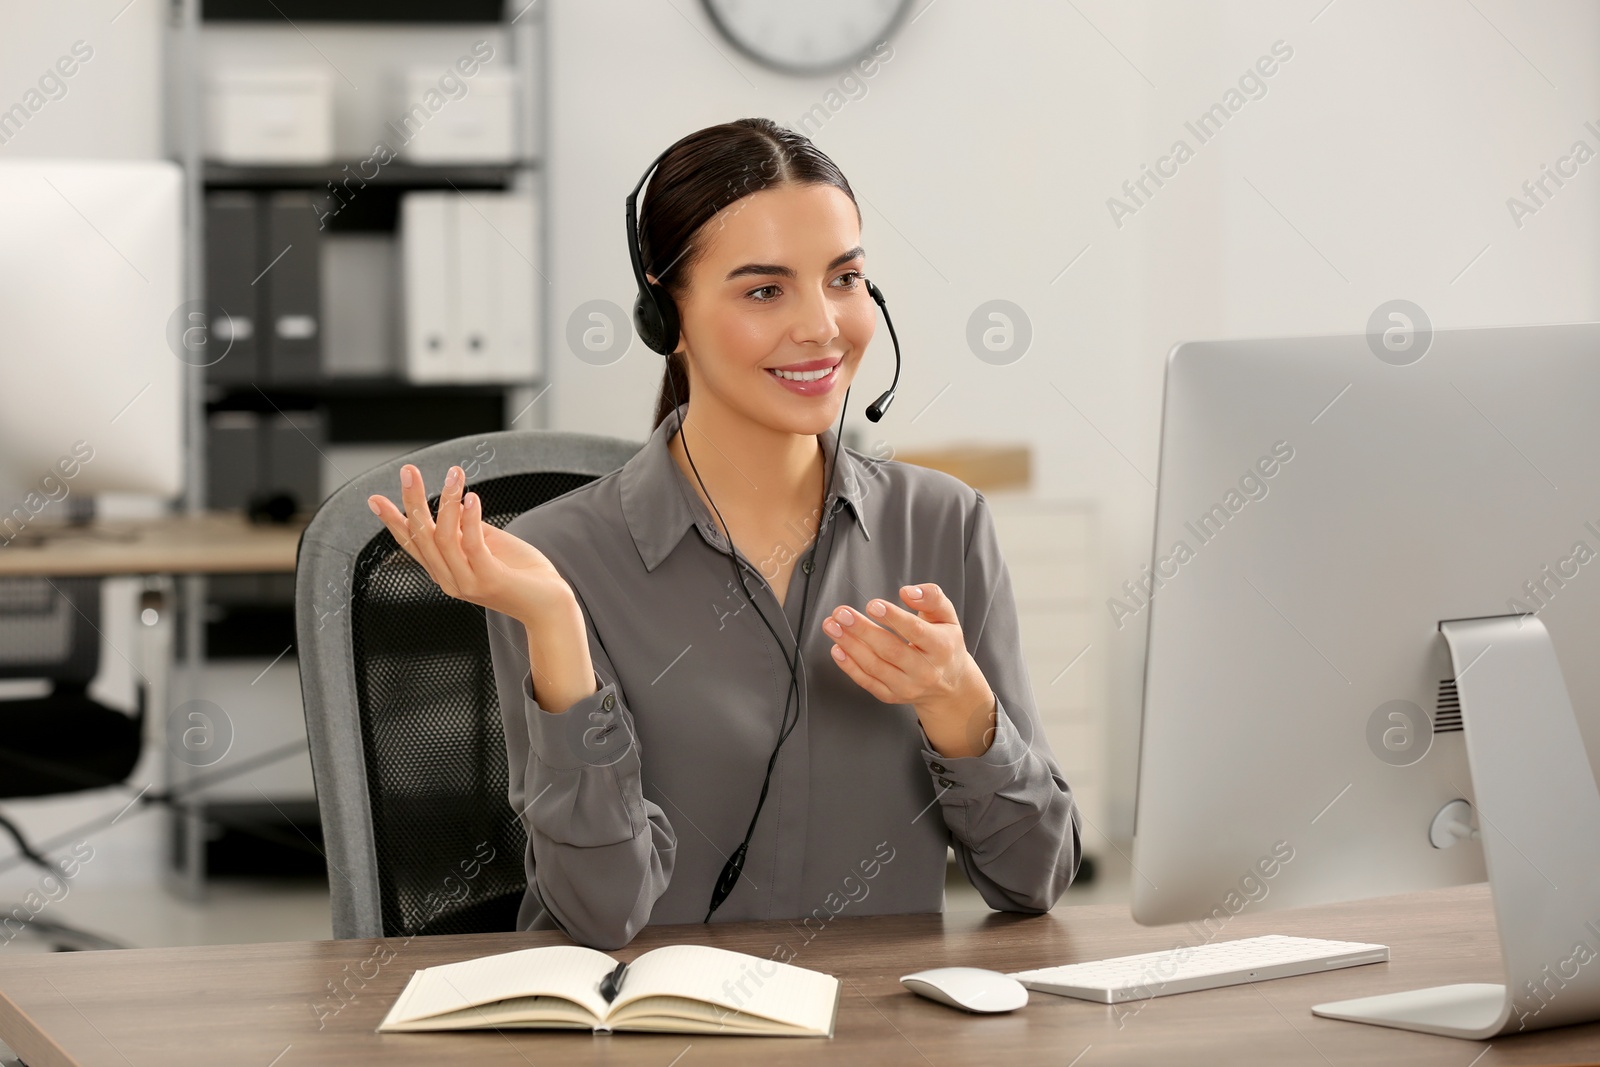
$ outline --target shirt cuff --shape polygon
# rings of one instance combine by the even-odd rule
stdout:
[[[1003,703],[996,693],[995,704],[995,731],[989,748],[980,755],[961,757],[943,756],[934,750],[923,731],[922,754],[942,801],[958,801],[975,799],[991,795],[1017,779],[1019,770],[1031,747],[1015,728]]]
[[[603,684],[596,673],[597,692],[576,701],[568,708],[559,712],[551,712],[538,703],[533,694],[531,672],[522,678],[522,694],[527,708],[531,752],[545,765],[554,769],[580,769],[587,766],[608,766],[614,764],[631,750],[629,733],[621,716],[621,703],[617,696],[615,683]]]

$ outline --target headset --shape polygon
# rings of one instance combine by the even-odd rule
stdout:
[[[790,679],[777,742],[769,758],[757,803],[742,842],[728,857],[713,889],[705,923],[732,892],[740,877],[750,841],[766,799],[778,753],[801,718],[797,675],[800,665],[799,646],[804,634],[814,557],[828,523],[844,503],[841,499],[819,522],[818,533],[802,567],[805,577],[795,655],[791,658],[782,641],[741,580],[736,557],[732,550],[721,553],[729,560],[736,588],[740,589],[778,645],[788,667]],[[649,282],[644,268],[637,218],[637,198],[666,155],[672,151],[670,147],[655,158],[625,201],[629,257],[639,289],[634,309],[634,326],[645,346],[662,356],[671,356],[680,340],[680,319],[673,299],[662,284]],[[890,388],[866,409],[869,420],[879,422],[894,398],[901,367],[900,347],[883,295],[871,279],[866,279],[867,291],[878,306],[888,326],[895,350],[895,373]],[[844,448],[841,435],[828,476],[823,500],[831,493],[837,471],[839,449]],[[710,500],[688,448],[686,436],[683,447],[697,481]],[[713,501],[712,507],[732,548],[727,525]],[[667,375],[675,409],[680,405],[671,375]],[[850,391],[847,387],[841,409],[841,429]],[[789,704],[795,704],[794,720],[789,720]],[[830,540],[829,559],[834,545]]]
[[[663,285],[649,281],[644,268],[639,240],[636,205],[640,193],[661,162],[671,150],[670,146],[652,162],[626,199],[626,212],[629,256],[638,287],[638,294],[634,308],[634,325],[641,339],[648,348],[667,357],[675,351],[680,335],[680,321],[674,301]],[[901,367],[901,354],[897,336],[883,294],[869,277],[865,281],[867,290],[882,313],[889,330],[895,353],[895,369],[890,388],[877,398],[866,410],[867,417],[875,423],[880,421],[895,396]]]

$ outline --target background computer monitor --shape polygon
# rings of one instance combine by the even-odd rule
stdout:
[[[17,161],[0,164],[0,481],[18,499],[0,499],[0,519],[28,501],[54,500],[66,493],[132,492],[171,497],[181,492],[182,381],[185,367],[169,339],[172,324],[183,316],[181,170],[164,161]]]
[[[1442,850],[1430,844],[1430,827],[1444,804],[1475,791],[1451,690],[1452,672],[1439,621],[1533,611],[1549,632],[1582,730],[1591,777],[1600,741],[1600,490],[1600,324],[1437,332],[1406,341],[1401,334],[1183,344],[1172,351],[1167,372],[1153,562],[1125,599],[1126,626],[1148,619],[1149,630],[1132,874],[1133,916],[1148,924],[1201,920],[1210,934],[1237,913],[1481,881],[1486,875],[1482,844],[1472,839]],[[1550,795],[1546,820],[1559,826],[1566,798]],[[1537,767],[1527,769],[1529,794],[1543,788]],[[1147,576],[1154,594],[1146,606],[1136,602]]]

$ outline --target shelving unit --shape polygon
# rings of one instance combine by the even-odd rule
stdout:
[[[548,278],[548,194],[543,177],[549,68],[544,4],[493,0],[175,0],[167,45],[169,137],[186,176],[186,263],[189,307],[206,307],[206,197],[217,192],[320,195],[324,268],[337,241],[397,257],[401,197],[412,191],[517,191],[534,198],[535,233],[525,235],[538,272]],[[529,409],[545,384],[549,330],[548,286],[536,285],[538,375],[515,383],[416,384],[405,379],[399,348],[403,319],[398,271],[394,271],[387,366],[342,366],[333,328],[339,307],[323,308],[319,373],[284,380],[238,379],[193,364],[186,369],[186,511],[216,507],[209,498],[210,420],[216,413],[321,425],[320,433],[302,434],[322,458],[322,496],[383,457],[424,443],[473,433],[542,426],[542,409]],[[493,37],[499,69],[512,68],[517,78],[517,154],[506,164],[427,164],[393,157],[375,167],[349,144],[352,127],[367,137],[375,100],[409,63],[454,60],[453,41],[480,28]],[[337,162],[314,165],[239,165],[206,159],[203,116],[209,60],[257,47],[265,54],[288,54],[303,43],[303,63],[335,69],[336,122],[345,121]],[[222,580],[182,579],[178,633],[178,702],[201,695],[226,709],[240,669],[258,658],[262,667],[294,643],[292,575]],[[203,893],[208,842],[229,819],[261,821],[261,803],[254,774],[213,804],[202,798],[173,822],[173,890],[194,899]],[[266,798],[315,829],[308,756],[279,776],[294,794]],[[235,721],[236,745],[281,730],[282,724],[256,731]],[[174,763],[167,777],[179,789],[189,769]],[[360,194],[330,202],[341,183]],[[356,92],[343,66],[361,78],[364,95]],[[239,691],[238,707],[248,708],[254,695]],[[276,669],[293,671],[292,651]],[[327,45],[330,36],[338,38],[346,53]],[[301,501],[303,513],[321,502]]]
[[[362,176],[363,180],[374,186],[404,189],[476,188],[505,188],[511,184],[520,168],[516,165],[437,164],[431,165],[394,161],[383,165],[369,178]],[[317,165],[243,165],[208,162],[204,164],[203,180],[206,188],[300,188],[319,189],[328,183],[336,183],[350,176],[352,162]]]

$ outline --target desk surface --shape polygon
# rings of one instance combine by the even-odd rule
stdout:
[[[1185,927],[1137,927],[1120,905],[1062,907],[1043,917],[984,912],[850,918],[847,911],[813,931],[790,921],[647,928],[616,957],[628,959],[659,945],[693,940],[769,957],[786,944],[797,964],[837,975],[844,985],[833,1039],[532,1031],[378,1034],[374,1029],[415,969],[498,951],[566,941],[555,932],[493,934],[23,955],[0,959],[0,1036],[32,1067],[221,1064],[288,1067],[360,1063],[508,1065],[594,1063],[698,1066],[704,1064],[1070,1064],[1438,1064],[1450,1067],[1593,1062],[1600,1056],[1600,1023],[1476,1043],[1313,1017],[1313,1003],[1450,982],[1499,980],[1499,956],[1486,885],[1480,885],[1277,913],[1241,913],[1216,932],[1221,940],[1273,932],[1387,943],[1391,962],[1244,986],[1184,994],[1112,1007],[1034,992],[1028,1006],[1011,1014],[973,1017],[916,996],[899,985],[899,975],[932,966],[967,965],[1012,970],[1171,947]],[[331,990],[341,979],[350,991],[342,1001]]]
[[[305,514],[284,525],[251,523],[241,512],[209,512],[147,519],[97,519],[81,528],[68,528],[59,523],[36,523],[25,528],[0,551],[0,576],[98,576],[158,574],[294,573],[299,536],[311,517]]]

